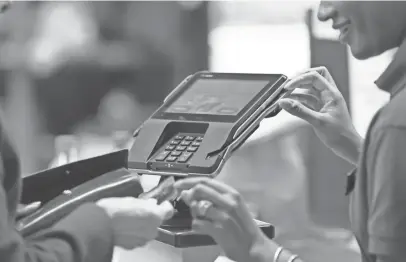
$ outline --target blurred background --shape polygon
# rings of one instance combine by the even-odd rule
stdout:
[[[355,61],[344,46],[337,42],[330,23],[320,24],[315,17],[318,1],[162,1],[103,2],[45,1],[15,2],[10,10],[0,18],[0,103],[7,123],[20,155],[23,173],[27,174],[74,160],[90,157],[120,149],[131,134],[159,105],[167,94],[188,75],[200,70],[210,70],[220,72],[277,73],[292,75],[312,66],[327,65],[346,99],[358,131],[364,135],[371,117],[388,98],[374,86],[374,81],[389,63],[393,50],[368,61]],[[274,223],[277,228],[277,240],[312,261],[333,261],[334,255],[340,261],[358,261],[359,257],[357,248],[349,233],[347,203],[345,195],[345,175],[352,167],[333,154],[320,143],[309,126],[281,113],[276,119],[268,119],[231,161],[219,178],[241,190],[251,204],[258,218]]]

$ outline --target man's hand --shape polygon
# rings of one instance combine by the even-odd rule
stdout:
[[[41,205],[41,202],[34,202],[26,205],[22,204],[18,204],[17,213],[17,219],[19,219],[27,216],[33,213],[39,209]]]
[[[116,245],[129,250],[138,247],[143,246],[153,239],[155,239],[158,233],[158,228],[162,223],[163,221],[172,217],[174,213],[174,207],[167,201],[159,205],[155,199],[150,199],[146,200],[129,197],[124,198],[108,198],[98,201],[97,204],[105,210],[112,220],[115,237]]]
[[[298,93],[294,93],[285,98],[280,100],[279,105],[286,111],[306,121],[312,125],[318,137],[331,149],[338,155],[352,163],[357,163],[363,140],[354,128],[346,103],[342,95],[338,89],[331,75],[325,67],[319,67],[310,69],[289,81],[285,86],[285,89],[301,91]]]

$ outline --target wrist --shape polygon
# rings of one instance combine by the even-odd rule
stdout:
[[[275,253],[276,253],[279,246],[278,244],[271,240],[265,237],[260,239],[252,246],[252,247],[249,254],[249,260],[247,261],[254,262],[268,262],[273,261]]]
[[[349,146],[348,145],[349,150],[348,155],[350,159],[351,160],[349,161],[355,165],[357,164],[363,147],[363,139],[355,129],[356,128],[352,128],[352,129],[344,134],[344,137],[347,139]]]
[[[100,208],[112,219],[113,217],[113,213],[111,209],[109,207],[108,209],[108,204],[105,203],[105,199],[100,199],[102,200],[97,201],[95,204]]]
[[[336,140],[330,144],[335,145],[331,149],[339,156],[343,158],[349,162],[355,165],[357,164],[362,150],[363,144],[363,139],[357,132],[354,128],[350,128],[342,131],[339,135]]]

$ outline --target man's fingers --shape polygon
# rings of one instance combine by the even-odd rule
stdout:
[[[38,209],[41,205],[41,202],[39,201],[35,202],[34,202],[27,205],[25,207],[26,210],[34,210]]]
[[[163,220],[166,220],[171,218],[174,214],[174,208],[172,204],[168,201],[163,201],[158,207],[157,213],[159,217]]]
[[[41,202],[37,201],[39,202],[34,202],[26,205],[20,204],[19,203],[18,212],[18,216],[25,216],[34,212],[41,206]]]
[[[298,117],[312,124],[318,121],[320,117],[320,113],[316,112],[302,104],[298,101],[292,99],[286,98],[279,100],[279,105],[286,111],[293,115]]]

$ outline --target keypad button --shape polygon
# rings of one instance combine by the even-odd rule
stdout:
[[[176,140],[180,140],[184,139],[184,136],[182,135],[176,135],[174,139]]]
[[[202,142],[203,140],[203,136],[198,136],[196,139],[197,142]]]
[[[178,151],[184,151],[186,148],[186,146],[177,146],[176,149]]]
[[[194,146],[189,146],[187,149],[187,151],[192,152],[196,152],[198,148]]]
[[[177,159],[178,158],[174,156],[170,156],[166,158],[166,161],[169,162],[175,162]]]
[[[169,143],[172,145],[177,145],[181,142],[178,140],[173,140]]]
[[[192,155],[192,153],[189,153],[185,152],[178,158],[178,162],[183,163],[187,162],[190,158]]]
[[[200,142],[194,142],[193,141],[192,146],[196,146],[196,147],[200,146]]]
[[[189,141],[182,141],[180,144],[183,146],[188,146],[192,143]]]
[[[171,154],[171,156],[180,156],[182,153],[183,152],[177,151],[173,151]]]
[[[191,136],[186,136],[185,140],[187,141],[191,141],[195,140],[195,137]]]
[[[174,145],[170,145],[166,147],[167,152],[168,151],[171,151],[175,149],[175,146]]]
[[[156,161],[164,161],[166,157],[167,157],[170,152],[169,151],[165,151],[163,152],[157,155],[159,156],[156,157]]]

